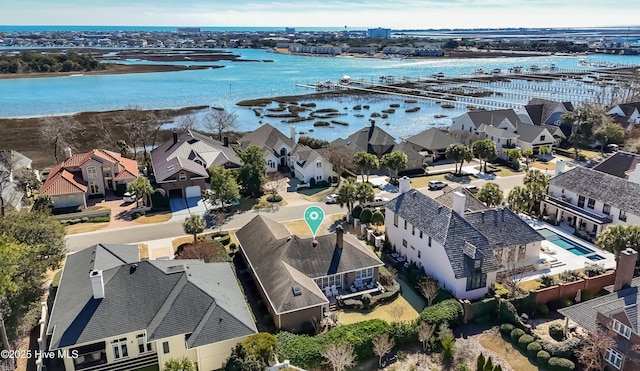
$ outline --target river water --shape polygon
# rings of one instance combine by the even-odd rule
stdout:
[[[287,134],[289,129],[281,120],[256,117],[252,110],[236,106],[237,102],[248,99],[310,93],[314,91],[295,84],[314,84],[319,81],[336,81],[345,74],[354,79],[377,82],[381,75],[424,77],[441,72],[450,77],[471,73],[480,68],[489,71],[495,68],[505,70],[514,66],[555,66],[560,69],[581,69],[578,63],[580,58],[595,62],[608,62],[640,65],[640,56],[591,55],[586,57],[570,56],[555,56],[515,58],[445,59],[413,60],[333,57],[310,57],[275,54],[263,50],[233,49],[245,62],[228,61],[178,64],[221,65],[225,68],[188,71],[134,74],[55,77],[0,80],[0,117],[27,117],[122,109],[132,104],[145,109],[160,108],[176,108],[200,105],[218,106],[235,111],[239,117],[238,130],[252,130],[265,121],[278,126]],[[448,126],[452,118],[467,110],[463,107],[445,110],[431,102],[405,103],[402,98],[377,97],[346,97],[317,102],[317,108],[338,108],[343,115],[335,119],[350,125],[327,128],[313,128],[313,121],[296,123],[297,131],[308,132],[312,129],[314,137],[330,140],[348,135],[360,127],[368,125],[369,114],[389,107],[392,102],[402,105],[387,119],[376,121],[395,137],[413,134],[432,126]],[[371,105],[368,112],[352,110],[356,104]],[[420,107],[420,112],[404,113],[405,108]],[[521,97],[522,104],[527,102],[526,97]],[[128,63],[145,63],[137,60]],[[435,115],[446,115],[437,119]]]

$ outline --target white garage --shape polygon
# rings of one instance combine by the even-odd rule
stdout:
[[[190,186],[185,188],[185,197],[188,198],[193,198],[195,197],[200,198],[201,196],[201,187],[199,186]]]

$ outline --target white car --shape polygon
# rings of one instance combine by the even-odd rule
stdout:
[[[429,190],[439,190],[445,188],[447,185],[447,183],[437,180],[431,180],[433,181],[429,181],[428,186]]]
[[[136,193],[126,192],[123,196],[123,201],[128,203],[132,203],[136,201],[137,197],[135,194]]]
[[[374,196],[374,200],[371,202],[365,203],[364,206],[369,207],[373,207],[382,206],[386,204],[386,203],[390,201],[390,199],[382,196],[378,194],[377,194]]]
[[[326,203],[329,204],[333,204],[337,203],[338,194],[332,194],[326,197]]]

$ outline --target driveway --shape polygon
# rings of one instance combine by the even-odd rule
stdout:
[[[136,203],[127,203],[122,200],[122,198],[114,195],[108,195],[103,199],[91,199],[87,200],[87,206],[99,206],[111,208],[111,217],[109,225],[103,229],[120,228],[130,226],[134,224],[131,218],[131,214],[130,210],[136,207]]]
[[[172,214],[171,221],[182,220],[186,219],[189,215],[194,214],[204,216],[207,212],[207,207],[204,200],[200,197],[184,198],[174,198],[170,199],[170,207]]]

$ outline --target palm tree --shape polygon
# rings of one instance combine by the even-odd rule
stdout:
[[[526,209],[530,203],[529,194],[525,187],[519,186],[515,186],[509,193],[507,200],[511,208],[516,211],[522,211]]]
[[[476,141],[472,145],[473,155],[479,158],[481,161],[484,160],[484,165],[483,170],[486,174],[487,162],[494,160],[497,156],[497,149],[495,143],[491,140],[485,139]]]
[[[136,206],[139,206],[139,200],[144,198],[146,206],[147,200],[150,200],[150,196],[153,194],[154,190],[150,183],[148,179],[143,177],[139,177],[127,184],[127,191],[135,194],[137,198],[136,199]],[[148,203],[151,207],[153,206],[151,202]]]
[[[347,206],[348,212],[351,213],[353,209],[353,204],[356,199],[357,201],[356,190],[356,183],[354,178],[349,178],[340,185],[336,192],[337,196],[336,201],[341,207]]]
[[[455,164],[455,174],[459,174],[465,161],[470,161],[472,158],[472,154],[470,149],[466,145],[458,143],[449,145],[445,152],[445,158],[454,160]],[[458,163],[460,163],[460,168],[458,171]]]
[[[532,149],[524,149],[526,150],[522,150],[522,155],[525,159],[525,163],[528,170],[529,167],[529,164],[530,160],[533,155],[534,154]]]
[[[380,165],[388,168],[391,174],[392,171],[395,176],[391,176],[391,180],[396,179],[400,171],[406,168],[408,159],[406,154],[402,152],[394,152],[383,155],[380,161]]]
[[[548,146],[542,146],[539,148],[539,152],[545,159],[550,152],[550,150]]]
[[[369,177],[371,170],[377,170],[380,165],[378,160],[376,156],[366,152],[362,151],[355,154],[354,161],[356,165],[361,171],[362,181],[365,182],[364,174],[366,170],[367,177],[366,180],[368,182]]]
[[[596,240],[596,245],[605,250],[614,253],[617,262],[619,253],[629,248],[637,249],[640,244],[640,226],[631,225],[625,226],[617,225],[607,227],[604,231],[599,234]]]
[[[367,202],[373,201],[374,197],[374,191],[372,185],[368,183],[361,182],[356,184],[355,189],[355,197],[359,203],[361,205]]]
[[[192,234],[194,239],[193,244],[195,245],[197,242],[197,234],[203,232],[206,226],[204,218],[199,215],[193,214],[188,217],[184,220],[183,227],[184,231],[188,234]]]

